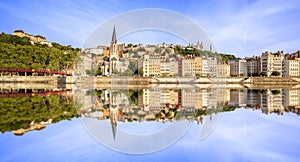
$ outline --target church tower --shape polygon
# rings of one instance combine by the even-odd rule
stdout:
[[[203,51],[203,43],[198,41],[197,40],[197,44],[196,48],[201,51]]]
[[[109,75],[112,75],[113,71],[117,68],[117,64],[119,60],[118,49],[118,47],[116,35],[116,30],[114,25],[113,31],[112,38],[110,46],[110,53],[109,60],[110,64]]]

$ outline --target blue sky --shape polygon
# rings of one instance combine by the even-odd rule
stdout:
[[[299,161],[299,150],[300,142],[298,137],[300,132],[300,125],[299,127],[300,118],[296,114],[290,113],[286,113],[283,115],[272,114],[268,115],[262,114],[260,110],[256,111],[241,108],[231,112],[222,113],[220,120],[212,133],[204,140],[199,140],[199,133],[201,129],[201,125],[193,124],[183,137],[174,144],[163,150],[149,154],[137,155],[127,154],[113,151],[96,142],[85,130],[82,126],[79,119],[74,119],[71,121],[62,121],[58,123],[49,125],[44,129],[40,131],[32,131],[25,134],[21,137],[15,136],[10,132],[2,134],[0,140],[0,153],[1,161],[121,161],[217,161]],[[156,122],[139,124],[146,126],[161,124]],[[103,133],[111,131],[110,127],[108,130],[97,127],[94,129],[100,129]]]
[[[55,41],[65,45],[70,44],[76,47],[82,47],[84,42],[94,30],[106,21],[115,16],[128,11],[144,8],[157,8],[166,9],[177,12],[190,18],[202,27],[212,41],[219,52],[230,53],[240,56],[247,56],[258,55],[265,51],[272,51],[283,50],[286,52],[293,52],[299,49],[300,39],[300,22],[298,21],[300,14],[300,1],[296,0],[289,0],[285,1],[275,0],[209,0],[192,0],[188,1],[172,0],[162,1],[158,0],[150,1],[135,0],[131,1],[112,0],[94,1],[75,0],[33,1],[18,1],[2,0],[0,3],[0,14],[1,20],[0,27],[0,31],[7,33],[11,33],[17,29],[21,29],[28,33],[46,36],[49,41]],[[141,41],[151,43],[163,42],[172,43],[172,37],[160,37],[158,32],[155,38],[151,32],[149,39]],[[140,33],[146,36],[148,33]],[[132,41],[139,41],[133,38]]]

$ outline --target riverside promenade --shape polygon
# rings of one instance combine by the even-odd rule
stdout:
[[[216,78],[182,77],[140,77],[136,76],[132,77],[126,76],[79,76],[81,77],[75,76],[0,76],[0,83],[35,83],[58,84],[70,84],[83,83],[104,84],[133,85],[161,84],[219,84],[217,83],[224,84],[236,84],[259,85],[293,85],[300,84],[300,78],[271,77],[250,77],[246,78],[240,77]]]

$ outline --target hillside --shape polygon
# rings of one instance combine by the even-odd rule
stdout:
[[[0,68],[25,68],[40,69],[63,70],[67,68],[71,68],[74,61],[78,54],[79,48],[73,48],[70,46],[64,46],[57,43],[52,43],[53,47],[48,47],[47,45],[35,44],[34,45],[29,42],[29,38],[23,37],[23,38],[9,34],[1,33],[0,36]]]

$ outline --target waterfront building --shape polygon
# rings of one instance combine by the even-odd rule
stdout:
[[[229,60],[228,62],[230,65],[230,76],[236,76],[240,77],[241,76],[246,77],[247,75],[247,61],[242,59],[243,60]]]
[[[181,61],[182,66],[181,68],[182,72],[181,76],[185,77],[189,76],[192,77],[190,76],[195,76],[195,71],[194,66],[195,68],[195,62],[194,58],[183,58]]]
[[[181,67],[182,65],[181,70],[181,76],[190,76],[194,77],[197,76],[201,76],[202,72],[202,57],[188,57],[181,59]]]
[[[261,58],[261,70],[262,72],[266,72],[268,77],[272,75],[272,73],[276,71],[280,73],[279,77],[280,76],[282,76],[282,67],[284,58],[283,51],[278,51],[278,52],[273,54],[273,53],[266,51],[268,52],[262,53]]]
[[[160,75],[163,76],[170,76],[170,62],[162,61],[160,64]]]
[[[298,77],[299,75],[299,60],[294,58],[290,58],[288,57],[284,59],[283,64],[283,77]]]
[[[116,65],[116,71],[120,73],[123,73],[128,69],[129,63],[128,59],[120,59],[118,63]]]
[[[260,57],[253,57],[249,58],[245,58],[247,62],[247,75],[250,76],[259,76],[260,72],[261,72],[260,65]]]
[[[149,64],[150,62],[149,63],[150,55],[148,54],[144,54],[146,55],[143,55],[141,59],[140,58],[138,64],[139,70],[142,70],[143,74],[143,76],[150,76],[150,71],[149,67],[150,68]]]
[[[218,62],[216,57],[202,57],[202,76],[213,76],[211,77],[217,76],[217,66]]]
[[[149,76],[156,76],[154,77],[160,76],[161,72],[160,74],[160,67],[161,69],[160,63],[161,65],[160,55],[158,54],[153,54],[149,56]]]
[[[230,77],[230,65],[225,63],[223,64],[217,64],[217,77]]]
[[[178,70],[179,72],[178,67],[178,61],[175,59],[171,59],[169,63],[170,63],[170,76],[178,76]]]
[[[85,76],[90,74],[91,70],[93,70],[97,68],[96,60],[94,56],[90,54],[81,54],[79,57],[81,58],[76,62],[74,70],[74,75],[79,76]]]
[[[195,65],[194,63],[195,76],[201,76],[202,74],[202,57],[194,57]],[[202,48],[203,50],[203,46],[202,44]]]

